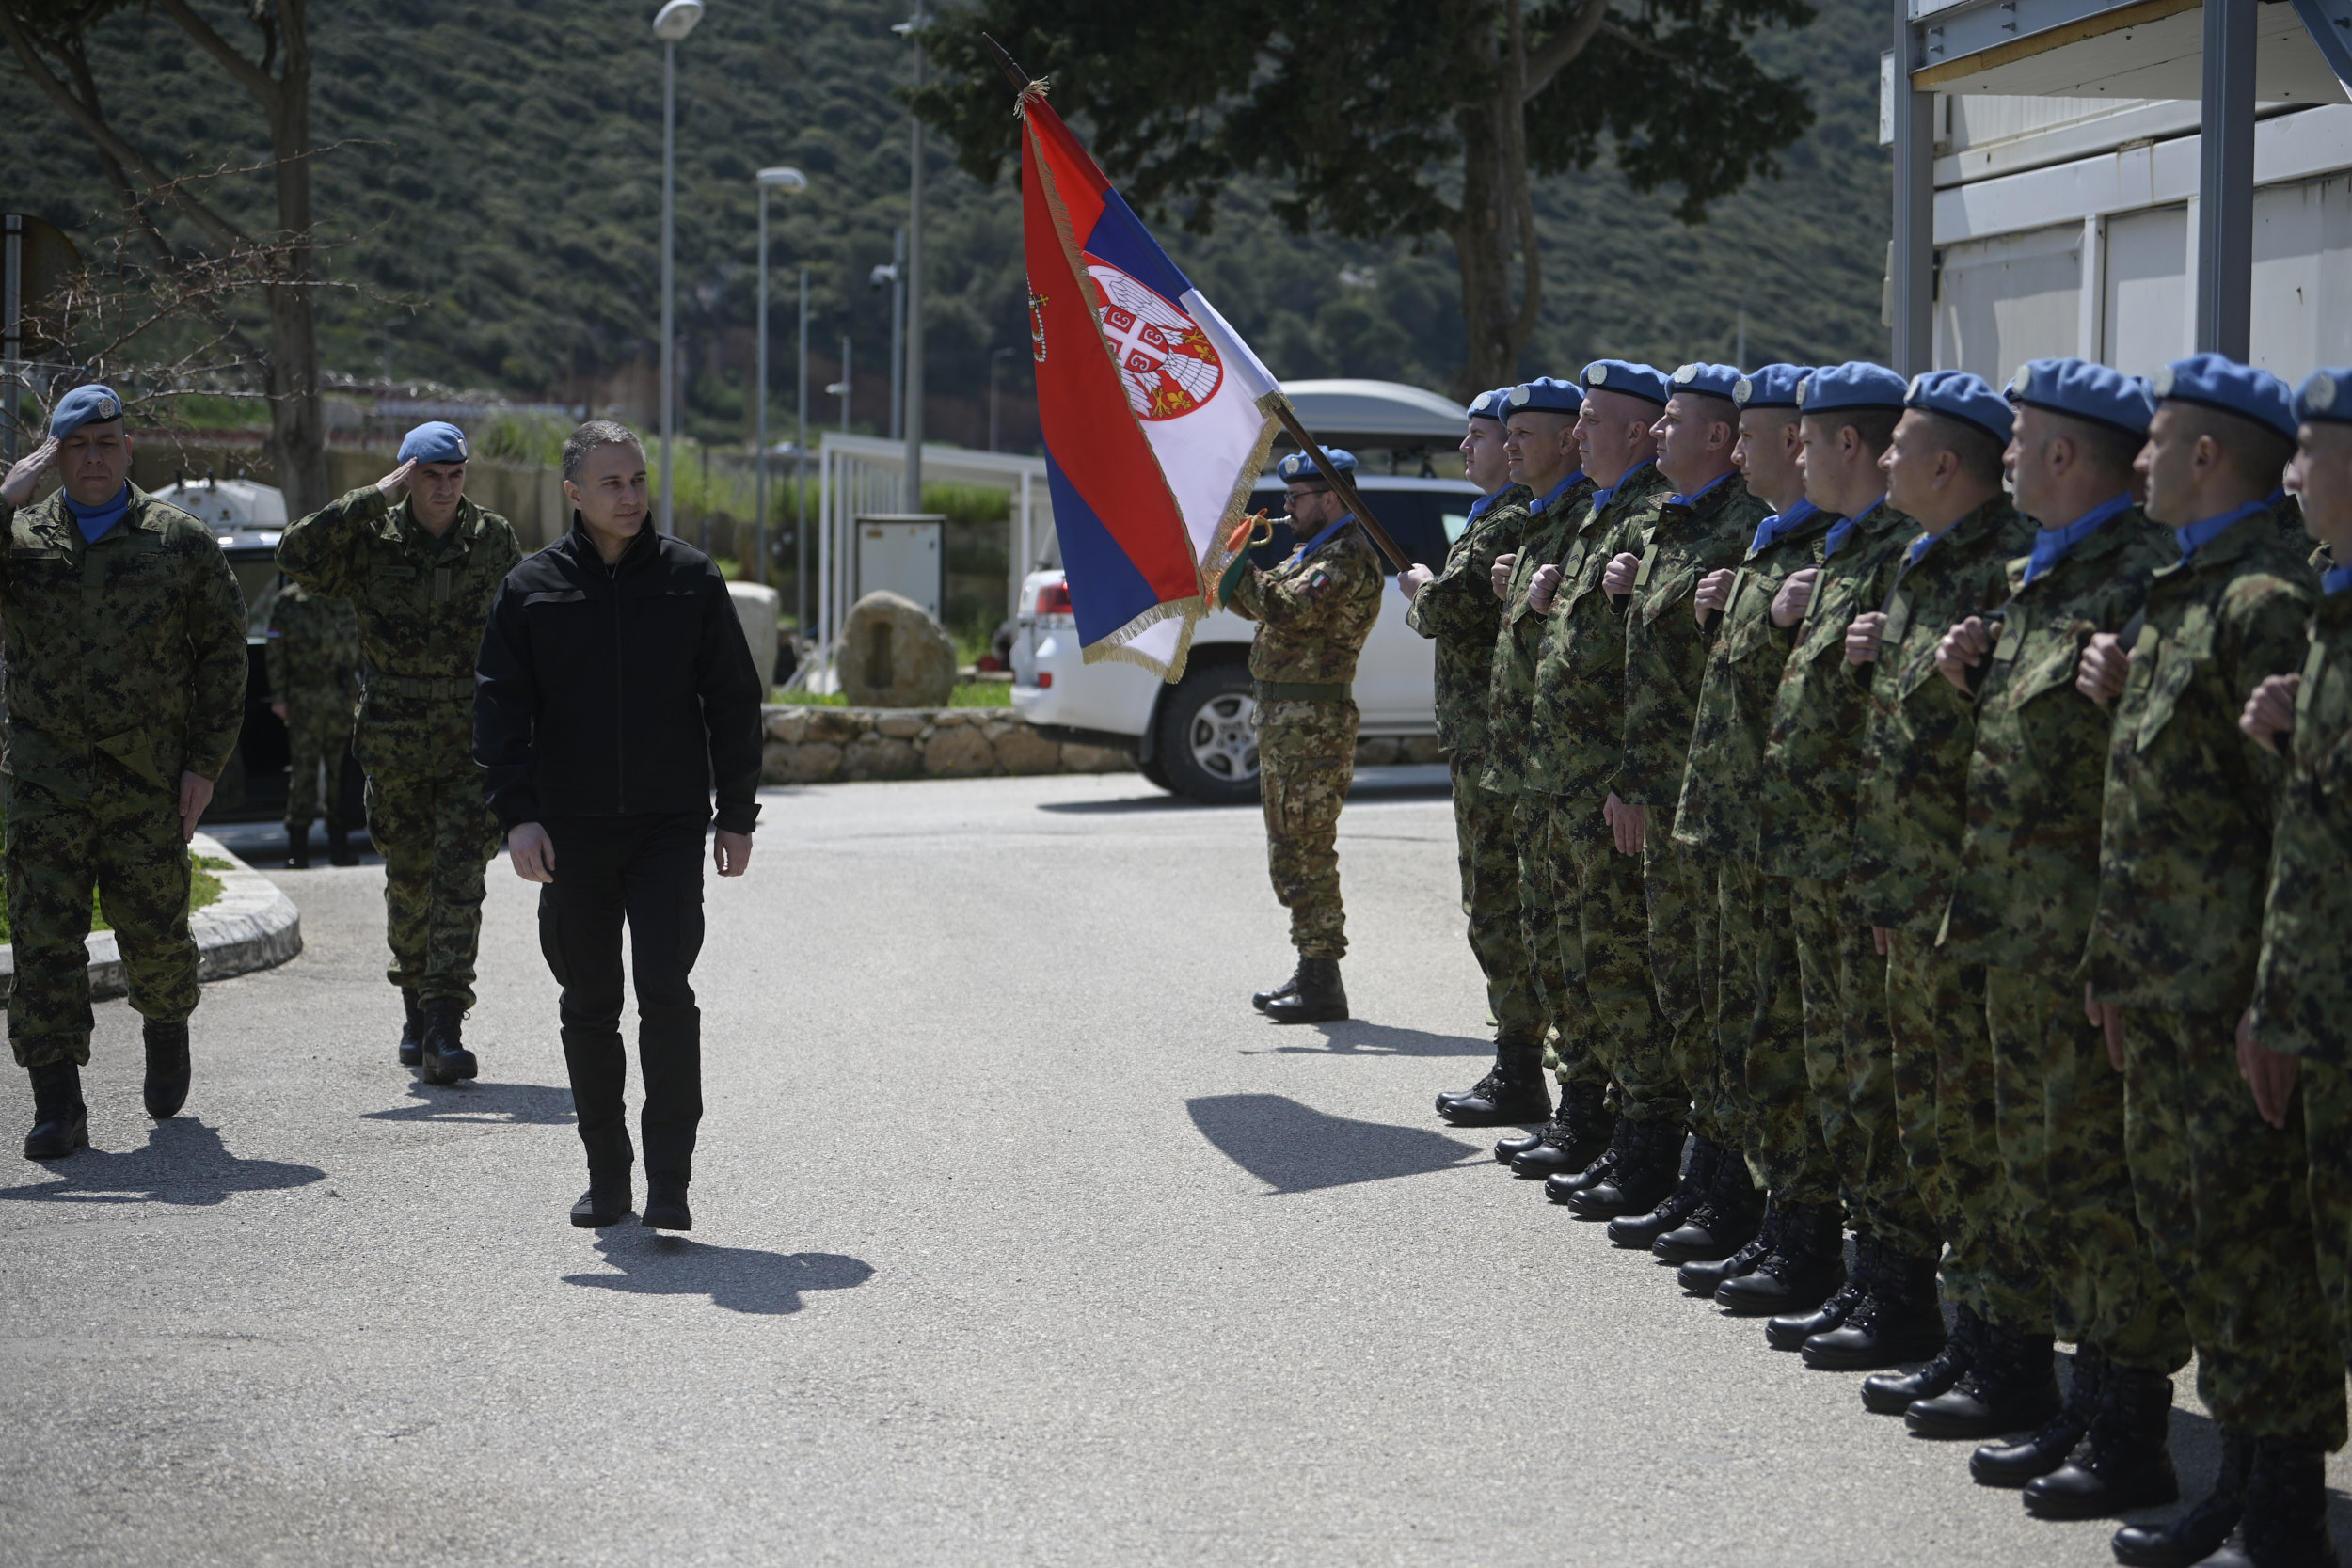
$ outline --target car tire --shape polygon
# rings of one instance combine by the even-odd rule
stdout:
[[[1174,786],[1159,758],[1155,756],[1147,760],[1138,758],[1137,770],[1145,780],[1162,790],[1175,793]]]
[[[1218,663],[1194,669],[1167,699],[1160,715],[1156,760],[1171,791],[1213,805],[1252,803],[1260,799],[1254,689],[1247,669],[1239,664]]]

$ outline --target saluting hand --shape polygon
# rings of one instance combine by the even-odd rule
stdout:
[[[1507,600],[1509,594],[1509,582],[1516,566],[1518,556],[1516,552],[1498,555],[1490,574],[1490,584],[1497,597]]]
[[[1994,636],[1979,617],[1971,616],[1952,627],[1939,642],[1937,653],[1937,670],[1947,681],[1964,694],[1971,692],[1970,672],[1979,666],[1993,646]]]
[[[531,822],[518,825],[508,833],[510,861],[516,875],[526,880],[542,883],[552,883],[555,858],[551,841],[541,824]]]
[[[55,464],[58,448],[58,441],[51,436],[10,467],[5,481],[0,481],[0,501],[13,507],[22,507],[30,500],[43,473]]]
[[[1635,586],[1640,564],[1640,556],[1630,553],[1621,553],[1613,559],[1605,569],[1602,583],[1603,591],[1613,598],[1621,598],[1630,594]]]
[[[2294,710],[2300,685],[2299,673],[2268,676],[2252,690],[2239,721],[2241,730],[2266,751],[2278,752],[2277,739],[2290,733],[2294,725]]]
[[[1850,625],[1845,642],[1847,663],[1857,666],[1874,662],[1880,657],[1882,636],[1887,617],[1884,612],[1871,611],[1855,617]]]
[[[2259,1115],[2274,1129],[2283,1129],[2299,1069],[2298,1057],[2271,1050],[2256,1040],[2252,1029],[2252,1009],[2249,1006],[2241,1015],[2235,1029],[2237,1058],[2241,1074],[2251,1089]]]
[[[1771,611],[1771,617],[1775,626],[1785,629],[1792,627],[1804,618],[1809,609],[1820,574],[1819,567],[1806,567],[1792,573],[1775,595]]]
[[[2120,639],[2115,633],[2095,633],[2079,659],[2076,689],[2105,707],[2123,691],[2133,655],[2122,648]]]
[[[1734,568],[1722,568],[1707,575],[1701,581],[1693,596],[1693,610],[1698,625],[1704,627],[1712,615],[1727,608],[1736,573]]]
[[[406,482],[416,464],[415,458],[401,463],[396,468],[377,481],[374,487],[388,498],[393,496]]]
[[[1560,567],[1556,564],[1548,564],[1541,567],[1534,574],[1529,586],[1528,601],[1531,607],[1539,612],[1548,612],[1562,578]]]

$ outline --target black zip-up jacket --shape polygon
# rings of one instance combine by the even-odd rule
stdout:
[[[523,561],[507,575],[493,604],[478,657],[474,754],[485,771],[489,802],[505,828],[549,817],[709,812],[715,781],[717,828],[747,833],[754,830],[762,754],[761,684],[721,574],[707,556],[646,526],[612,567],[605,565],[577,515],[570,533]]]

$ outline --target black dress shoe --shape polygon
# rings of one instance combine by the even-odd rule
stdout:
[[[422,1053],[423,1011],[413,989],[400,988],[405,1021],[397,1053],[400,1066],[415,1068],[421,1064]]]
[[[79,1085],[78,1064],[69,1059],[27,1069],[34,1098],[35,1120],[24,1143],[24,1157],[37,1162],[68,1158],[78,1148],[88,1147],[87,1117]]]
[[[300,830],[287,829],[288,846],[283,863],[288,869],[309,869],[310,864],[308,829],[307,824]]]
[[[1875,1370],[1925,1360],[1942,1351],[1947,1337],[1938,1293],[1936,1259],[1898,1253],[1881,1247],[1874,1261],[1868,1291],[1841,1324],[1809,1337],[1802,1345],[1805,1366],[1820,1370]]]
[[[346,830],[331,821],[326,828],[329,864],[339,867],[355,866],[358,863],[358,855],[350,848]]]
[[[586,1228],[602,1228],[617,1224],[630,1212],[632,1208],[631,1167],[624,1165],[614,1169],[591,1169],[589,1188],[571,1208],[569,1216],[572,1226]]]
[[[1614,1166],[1597,1180],[1587,1180],[1567,1195],[1565,1201],[1571,1212],[1583,1219],[1605,1220],[1647,1212],[1667,1197],[1678,1180],[1686,1139],[1683,1117],[1677,1115],[1642,1121],[1620,1118],[1613,1143],[1618,1152]]]
[[[2177,1501],[2181,1488],[2169,1448],[2169,1422],[2172,1392],[2170,1379],[2153,1371],[2106,1366],[2096,1374],[2096,1398],[2085,1424],[2085,1438],[2069,1458],[2025,1484],[2025,1509],[2039,1519],[2069,1520],[2108,1516]]]
[[[1957,1324],[1944,1346],[1926,1365],[1912,1372],[1881,1371],[1865,1379],[1861,1386],[1862,1401],[1867,1410],[1882,1415],[1903,1415],[1915,1402],[1939,1396],[1952,1388],[1972,1365],[1988,1329],[1983,1320],[1963,1303],[1957,1307]]]
[[[2328,1524],[2324,1452],[2316,1448],[2264,1438],[2256,1443],[2240,1519],[2224,1544],[2202,1561],[2199,1568],[2338,1568],[2339,1560]]]
[[[1274,1000],[1296,994],[1299,987],[1299,970],[1295,968],[1293,974],[1284,981],[1269,990],[1254,993],[1251,998],[1252,1006],[1263,1013]]]
[[[2052,1339],[2046,1336],[2019,1336],[1988,1324],[1985,1339],[1965,1374],[1947,1392],[1914,1403],[1905,1412],[1906,1425],[1915,1435],[1931,1440],[1984,1440],[2009,1433],[2030,1431],[2049,1420],[2063,1405],[2055,1379]]]
[[[1776,1207],[1768,1207],[1756,1234],[1731,1255],[1718,1259],[1686,1261],[1677,1268],[1677,1282],[1687,1291],[1710,1300],[1726,1281],[1750,1274],[1777,1244],[1784,1221]]]
[[[456,998],[437,998],[424,1001],[420,1067],[425,1083],[445,1085],[479,1076],[476,1054],[463,1045],[462,1031],[465,1007]]]
[[[159,1121],[175,1116],[185,1102],[192,1077],[188,1022],[162,1023],[148,1019],[143,1022],[143,1042],[146,1059],[146,1071],[143,1085],[143,1103],[149,1115]]]
[[[2016,1490],[2062,1467],[2089,1432],[2107,1363],[2094,1348],[2082,1344],[2074,1355],[2071,1381],[2063,1408],[2051,1420],[2016,1443],[1989,1442],[1971,1454],[1970,1474],[1979,1485]]]
[[[1844,1279],[1841,1207],[1835,1202],[1791,1206],[1786,1211],[1780,1239],[1751,1272],[1724,1280],[1713,1299],[1734,1316],[1767,1316],[1808,1310],[1825,1302]]]
[[[2110,1539],[2113,1555],[2124,1568],[2192,1568],[2221,1548],[2243,1515],[2255,1449],[2254,1440],[2223,1427],[2219,1471],[2214,1488],[2184,1515],[2159,1525],[2126,1525]]]
[[[1658,1206],[1645,1214],[1628,1213],[1611,1221],[1606,1230],[1612,1244],[1632,1250],[1649,1250],[1660,1237],[1681,1227],[1699,1207],[1713,1179],[1715,1167],[1723,1153],[1719,1147],[1702,1135],[1692,1135],[1689,1160],[1675,1188]]]
[[[688,1183],[686,1179],[669,1174],[649,1172],[646,1201],[641,1214],[641,1224],[647,1228],[686,1232],[693,1227],[687,1200]]]
[[[1741,1150],[1724,1148],[1706,1197],[1681,1225],[1661,1236],[1650,1247],[1654,1255],[1670,1263],[1716,1262],[1731,1258],[1757,1237],[1766,1211],[1766,1196],[1756,1187]]]
[[[1301,958],[1296,976],[1296,990],[1289,995],[1270,997],[1262,1010],[1276,1023],[1291,1024],[1346,1020],[1350,1015],[1336,958]]]

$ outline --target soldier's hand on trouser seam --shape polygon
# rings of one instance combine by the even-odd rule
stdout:
[[[2252,1009],[2249,1006],[2241,1015],[2235,1030],[2237,1058],[2241,1075],[2251,1088],[2258,1112],[2272,1128],[2283,1130],[2299,1069],[2298,1057],[2270,1050],[2256,1039],[2252,1028]]]
[[[191,770],[182,773],[178,810],[181,817],[183,843],[191,841],[197,830],[197,826],[215,793],[215,783]]]

